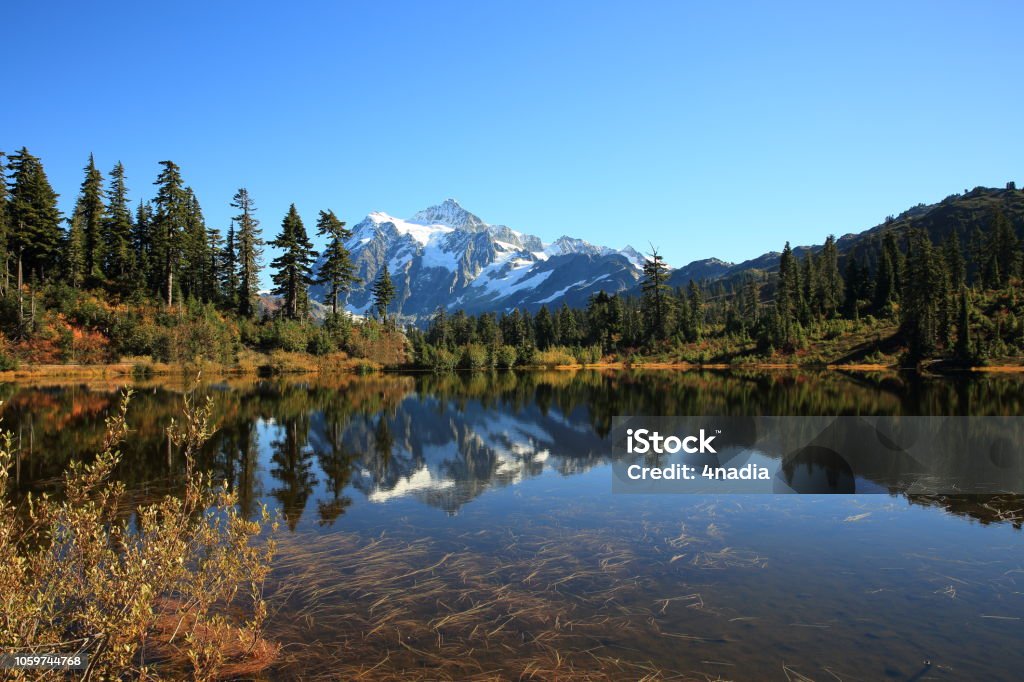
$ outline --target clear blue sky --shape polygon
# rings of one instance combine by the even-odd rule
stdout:
[[[566,233],[613,246],[658,244],[674,266],[711,255],[736,261],[781,247],[783,242],[818,243],[827,234],[863,229],[920,201],[930,202],[969,187],[1024,181],[1024,92],[1022,76],[1024,5],[1018,2],[778,3],[640,2],[228,2],[9,2],[0,11],[5,66],[0,114],[0,150],[26,146],[42,158],[67,212],[91,151],[105,173],[119,159],[125,163],[133,199],[151,196],[159,159],[174,159],[196,191],[210,223],[226,229],[234,189],[246,185],[258,204],[265,235],[273,237],[290,202],[294,201],[311,229],[318,209],[330,207],[352,224],[374,209],[405,216],[452,195],[483,218],[552,239]]]

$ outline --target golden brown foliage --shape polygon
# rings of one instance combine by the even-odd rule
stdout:
[[[237,511],[235,494],[193,469],[195,451],[211,435],[211,401],[198,408],[187,399],[182,420],[167,429],[171,440],[183,449],[186,463],[185,493],[138,507],[131,519],[125,517],[125,486],[110,479],[121,457],[116,447],[129,432],[125,417],[131,392],[125,394],[118,412],[109,418],[102,450],[91,464],[72,462],[65,475],[63,497],[31,496],[18,508],[7,491],[8,473],[14,459],[11,434],[0,434],[0,641],[8,650],[41,653],[89,653],[91,673],[105,678],[127,675],[151,678],[214,679],[252,669],[252,660],[268,666],[277,650],[260,636],[267,610],[261,592],[274,549],[273,539],[258,543],[266,524],[274,528],[264,507],[259,521],[248,521]]]

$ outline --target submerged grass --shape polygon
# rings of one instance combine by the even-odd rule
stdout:
[[[704,597],[685,584],[686,574],[708,569],[765,567],[763,557],[721,546],[720,540],[712,535],[688,536],[685,544],[667,528],[648,526],[641,538],[631,539],[614,528],[513,532],[507,529],[472,533],[463,546],[445,546],[423,539],[405,540],[385,535],[369,538],[351,532],[297,537],[280,544],[274,570],[280,580],[268,598],[275,609],[269,624],[279,641],[295,642],[282,650],[277,675],[307,679],[487,679],[675,680],[708,679],[702,672],[670,669],[652,662],[687,658],[664,655],[685,640],[728,645],[728,640],[718,634],[673,632],[662,628],[682,611],[704,611]],[[685,561],[672,562],[683,543]],[[649,575],[671,578],[655,584]]]

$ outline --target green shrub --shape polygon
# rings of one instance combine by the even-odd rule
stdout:
[[[516,348],[510,345],[505,345],[498,347],[495,351],[494,364],[498,367],[506,369],[511,368],[516,364],[518,357]]]
[[[458,365],[460,359],[459,355],[444,348],[429,347],[433,349],[428,360],[430,367],[436,371],[450,372],[454,370]]]
[[[264,346],[271,351],[277,349],[291,352],[298,352],[305,351],[308,345],[308,331],[309,325],[293,320],[275,320],[266,327],[264,335]]]
[[[603,355],[602,349],[600,345],[593,345],[591,346],[581,347],[574,350],[574,354],[576,359],[579,364],[596,364],[602,359]]]
[[[328,330],[321,328],[311,334],[307,346],[307,352],[313,355],[320,356],[326,355],[337,350],[334,340]]]
[[[464,348],[460,363],[463,368],[473,370],[487,369],[490,365],[490,357],[486,347],[480,344],[469,344]]]

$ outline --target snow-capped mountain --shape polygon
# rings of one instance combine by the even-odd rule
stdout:
[[[372,302],[371,287],[386,263],[397,291],[391,310],[406,318],[425,318],[441,307],[473,313],[519,309],[536,310],[542,305],[583,306],[589,296],[601,290],[611,293],[633,287],[639,279],[643,256],[630,246],[620,251],[564,236],[547,245],[539,238],[502,225],[488,224],[451,198],[403,220],[382,212],[371,213],[353,228],[353,236],[346,242],[363,283],[348,293],[347,308],[355,313],[367,312]],[[323,301],[326,294],[323,286],[310,289],[314,299]]]

